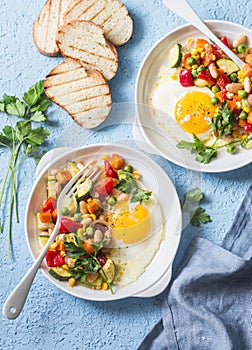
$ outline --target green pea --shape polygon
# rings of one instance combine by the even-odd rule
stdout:
[[[116,198],[114,196],[110,196],[110,198],[109,196],[107,200],[108,204],[112,205],[112,206],[116,204]]]
[[[196,79],[198,74],[196,69],[192,69],[191,72],[192,75],[194,79]]]
[[[239,114],[239,118],[243,120],[246,120],[247,119],[247,115],[249,115],[244,111],[243,111]]]
[[[82,214],[80,213],[75,213],[73,219],[75,220],[73,221],[80,222],[82,219]]]
[[[229,76],[232,82],[237,82],[238,81],[238,77],[236,73],[233,73]]]
[[[186,61],[188,65],[192,66],[197,63],[196,62],[196,61],[194,57],[188,57]]]
[[[245,53],[247,49],[247,46],[244,44],[242,44],[237,47],[237,52],[240,53]]]
[[[203,70],[205,70],[205,66],[204,65],[200,65],[197,69],[197,73],[199,73]]]
[[[219,93],[220,89],[218,85],[213,85],[211,90],[213,90],[211,91],[215,94],[217,94],[218,91]]]
[[[226,149],[228,153],[233,154],[236,150],[236,146],[234,144],[230,143],[231,144],[227,144]]]
[[[61,214],[65,216],[69,214],[69,210],[68,207],[62,207],[60,211]]]
[[[247,96],[247,92],[244,90],[240,90],[238,91],[238,95],[241,99],[245,99]]]
[[[133,171],[133,167],[130,165],[126,165],[124,168],[125,171],[132,173]]]
[[[220,100],[216,97],[213,97],[211,100],[211,104],[213,105],[217,105],[219,101]]]
[[[87,227],[85,231],[87,236],[92,236],[94,233],[94,228],[92,226],[88,226],[90,227]]]

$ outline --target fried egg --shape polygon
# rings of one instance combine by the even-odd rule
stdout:
[[[151,199],[144,204],[138,204],[132,209],[117,213],[115,212],[110,218],[112,229],[112,241],[113,246],[107,255],[115,262],[116,268],[116,275],[113,283],[122,287],[127,285],[137,280],[140,275],[144,272],[153,259],[158,250],[163,237],[163,226],[161,210],[156,199]]]
[[[151,103],[154,108],[154,110],[161,111],[173,117],[182,130],[189,134],[194,134],[204,136],[208,136],[210,132],[210,124],[216,109],[216,107],[211,104],[211,99],[214,95],[210,89],[206,87],[185,87],[181,86],[178,80],[172,80],[171,75],[172,75],[171,70],[164,75],[161,74],[159,79],[154,88],[151,98]]]

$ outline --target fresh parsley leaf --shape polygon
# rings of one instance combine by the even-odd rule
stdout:
[[[25,104],[18,99],[17,98],[15,102],[11,102],[7,104],[6,103],[5,109],[6,113],[11,115],[18,116],[23,118],[25,114],[26,110]]]
[[[25,139],[26,141],[27,142],[33,145],[40,145],[45,142],[45,141],[50,134],[49,130],[42,127],[39,127],[35,129],[31,129],[29,133],[26,137]]]
[[[210,217],[202,207],[198,207],[195,211],[190,221],[191,224],[195,226],[199,226],[201,222],[202,223],[207,223],[211,221],[211,219]]]
[[[140,204],[144,201],[149,199],[152,194],[152,192],[147,190],[145,190],[139,187],[136,187],[133,191],[131,196],[131,200],[129,200],[133,203],[134,202],[140,202]]]
[[[31,116],[30,120],[34,122],[43,122],[47,119],[43,113],[44,112],[42,112],[39,110],[38,110]]]
[[[37,111],[43,112],[47,110],[51,103],[51,101],[47,96],[45,93],[43,93],[38,101],[35,105],[30,108],[30,112],[33,113]]]
[[[75,243],[71,242],[69,242],[65,239],[64,238],[64,243],[68,252],[68,256],[71,258],[78,258],[82,256],[86,253],[82,245],[79,245]]]
[[[44,91],[44,82],[45,81],[41,80],[31,87],[30,87],[28,91],[24,93],[23,98],[23,99],[30,107],[35,105],[38,101]]]
[[[5,112],[5,103],[2,101],[0,101],[0,112]]]
[[[195,209],[195,206],[197,206],[199,202],[204,198],[203,193],[202,193],[200,188],[197,187],[187,192],[184,196],[182,204],[182,207],[184,211],[189,212]]]

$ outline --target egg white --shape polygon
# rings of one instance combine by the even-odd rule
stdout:
[[[153,259],[155,255],[158,250],[163,237],[163,227],[162,216],[160,208],[156,200],[149,200],[149,203],[145,205],[148,207],[150,213],[151,223],[151,231],[149,236],[143,241],[139,243],[125,246],[124,247],[120,246],[116,248],[116,245],[114,241],[114,249],[113,247],[107,255],[115,262],[116,268],[116,275],[113,283],[121,287],[125,286],[137,280],[140,275],[144,272]]]

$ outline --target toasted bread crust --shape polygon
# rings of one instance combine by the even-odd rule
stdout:
[[[97,70],[102,73],[106,80],[111,80],[115,75],[118,68],[118,57],[116,49],[114,45],[105,39],[104,32],[102,28],[89,21],[73,20],[64,25],[59,29],[56,40],[58,46],[63,56],[67,58],[72,58],[78,60],[87,70]]]
[[[121,1],[117,0],[75,0],[66,12],[64,16],[64,20],[66,23],[73,20],[84,20],[91,21],[96,24],[102,27],[105,33],[105,37],[115,45],[118,46],[125,44],[129,40],[132,35],[133,31],[133,22],[131,18],[125,5]]]
[[[68,59],[60,64],[51,71],[47,76],[44,83],[45,92],[50,99],[68,112],[74,121],[84,128],[93,128],[104,122],[110,111],[112,102],[109,87],[102,74],[97,71],[91,70],[87,71],[77,60]]]

